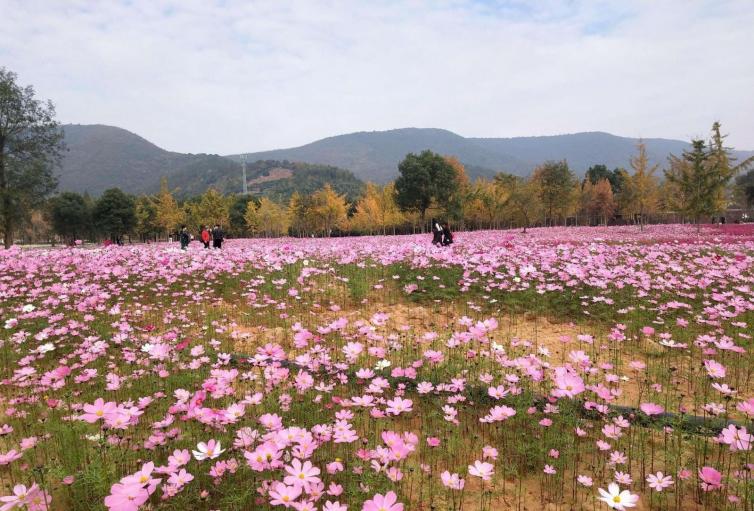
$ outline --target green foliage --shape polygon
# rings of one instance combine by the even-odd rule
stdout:
[[[727,185],[736,174],[754,163],[754,156],[737,165],[733,165],[734,159],[731,155],[731,150],[724,145],[725,136],[720,133],[720,123],[715,122],[712,127],[712,139],[707,146],[703,140],[692,140],[692,150],[686,151],[680,157],[670,156],[670,168],[665,175],[673,193],[670,199],[671,204],[697,223],[704,217],[716,214],[724,210],[727,204],[726,191]]]
[[[289,177],[256,183],[251,185],[251,191],[256,195],[266,196],[277,202],[287,202],[295,192],[308,195],[313,193],[329,184],[335,192],[345,196],[349,202],[353,202],[363,193],[364,183],[358,179],[349,171],[330,166],[301,163],[270,161],[252,163],[252,170],[260,169],[258,177],[268,176],[270,171],[277,168],[288,170],[293,174]]]
[[[626,184],[627,173],[623,169],[616,168],[611,171],[603,164],[592,165],[586,172],[584,179],[590,181],[592,185],[596,185],[601,179],[606,179],[610,184],[613,194],[617,195],[621,192]]]
[[[92,214],[95,224],[100,232],[114,238],[132,231],[136,225],[135,202],[134,198],[126,194],[116,187],[105,191],[95,204]]]
[[[736,180],[736,186],[742,198],[742,202],[746,207],[750,207],[754,206],[754,170],[750,170],[750,171],[737,177]]]
[[[399,165],[398,169],[400,174],[395,183],[396,193],[396,202],[402,211],[415,211],[419,212],[423,221],[427,209],[435,202],[443,205],[447,203],[454,189],[455,172],[452,165],[443,157],[426,149],[418,155],[409,153]]]
[[[557,218],[564,219],[569,213],[573,205],[574,199],[573,195],[576,185],[576,180],[566,161],[548,161],[535,171],[533,178],[538,187],[538,195],[541,202],[548,222],[552,222]]]
[[[250,196],[238,195],[230,199],[229,214],[229,224],[228,234],[236,237],[245,236],[247,235],[249,231],[245,221],[245,217],[249,204],[255,204],[255,199]]]
[[[59,162],[63,146],[61,129],[55,118],[55,109],[51,102],[43,102],[35,98],[35,92],[31,86],[23,87],[17,84],[17,74],[0,67],[0,229],[3,233],[6,249],[13,243],[13,234],[21,220],[27,217],[30,211],[55,189],[57,182],[52,170]]]
[[[48,211],[49,220],[55,233],[71,241],[75,240],[86,231],[91,221],[91,211],[90,206],[82,195],[74,192],[65,192],[49,200]]]
[[[158,211],[155,198],[148,196],[139,196],[136,200],[135,210],[136,222],[135,232],[143,238],[143,239],[157,235],[161,232],[161,228],[158,222]]]

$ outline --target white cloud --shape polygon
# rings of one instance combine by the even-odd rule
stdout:
[[[713,120],[721,119],[733,146],[754,149],[754,51],[754,4],[749,1],[525,2],[482,0],[329,1],[293,0],[83,1],[1,0],[0,63],[19,73],[22,82],[34,84],[41,95],[53,99],[63,122],[111,124],[129,129],[165,148],[178,151],[230,153],[300,145],[322,137],[347,132],[413,126],[446,128],[467,136],[518,136],[598,130],[629,136],[680,138],[705,135]]]

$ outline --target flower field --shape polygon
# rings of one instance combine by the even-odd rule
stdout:
[[[473,510],[754,510],[754,356],[754,231],[743,226],[726,229],[679,226],[566,228],[458,233],[453,248],[433,248],[427,236],[230,240],[222,250],[205,250],[194,242],[186,252],[167,244],[99,248],[11,249],[0,253],[0,510],[324,510],[328,511]]]

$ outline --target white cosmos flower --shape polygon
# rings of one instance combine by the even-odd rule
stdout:
[[[213,439],[206,443],[200,441],[197,445],[197,450],[192,450],[193,455],[196,460],[201,461],[207,459],[214,459],[220,456],[225,451],[221,447],[220,442]]]
[[[624,511],[628,508],[635,507],[639,499],[639,496],[631,494],[630,491],[626,490],[621,491],[619,487],[616,483],[610,483],[607,492],[600,487],[598,490],[601,496],[599,499],[606,503],[609,508]]]
[[[27,304],[23,306],[22,311],[25,313],[29,313],[35,310],[35,306],[31,304]]]
[[[41,354],[43,354],[54,350],[55,348],[54,344],[52,343],[46,343],[39,346],[36,351]]]

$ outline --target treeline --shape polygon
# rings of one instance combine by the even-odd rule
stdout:
[[[68,242],[83,238],[91,240],[132,236],[143,241],[165,239],[184,225],[197,234],[203,225],[222,225],[230,236],[318,236],[403,233],[422,231],[431,216],[451,221],[457,228],[472,229],[561,225],[598,225],[619,222],[642,226],[660,213],[673,212],[688,221],[699,223],[721,213],[733,203],[751,205],[752,199],[745,187],[731,185],[732,178],[753,159],[734,165],[718,123],[714,123],[710,141],[693,140],[690,150],[669,159],[667,169],[660,173],[658,165],[651,165],[644,144],[640,142],[626,169],[596,165],[589,168],[583,179],[578,179],[565,160],[545,162],[526,178],[500,172],[492,179],[469,180],[464,167],[456,158],[425,151],[419,154],[410,154],[399,164],[399,178],[384,186],[369,183],[357,199],[351,200],[328,185],[308,194],[293,192],[288,201],[277,201],[272,198],[221,194],[210,187],[203,195],[178,202],[164,178],[157,195],[130,196],[117,189],[106,190],[97,200],[68,191],[50,199],[42,212],[52,231]]]
[[[303,180],[296,172],[281,184],[270,185],[260,197],[222,194],[211,187],[199,196],[178,201],[163,178],[158,194],[131,196],[114,187],[96,198],[66,191],[50,198],[57,185],[53,170],[58,165],[65,146],[52,103],[36,99],[33,88],[18,86],[15,74],[0,67],[0,229],[7,249],[15,239],[47,241],[57,236],[63,241],[117,239],[127,236],[143,240],[165,239],[185,224],[196,235],[202,226],[220,224],[229,236],[320,236],[417,232],[425,229],[431,216],[452,222],[454,228],[471,229],[575,224],[592,225],[619,222],[643,225],[660,214],[674,213],[676,220],[704,223],[733,205],[749,208],[754,202],[754,171],[742,174],[754,161],[734,162],[718,122],[713,124],[709,140],[691,140],[691,148],[678,156],[671,156],[661,173],[658,165],[651,165],[642,142],[625,168],[608,169],[603,165],[592,166],[580,180],[564,161],[548,161],[524,178],[501,172],[490,179],[469,180],[463,165],[456,158],[428,152],[407,155],[399,165],[399,178],[384,186],[368,184],[360,194],[360,183],[348,173],[337,169],[310,169],[304,188],[293,189],[291,183]],[[343,193],[316,179],[323,177],[350,184]]]

